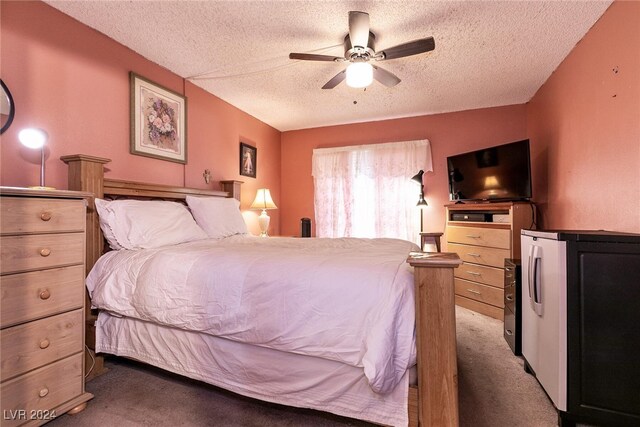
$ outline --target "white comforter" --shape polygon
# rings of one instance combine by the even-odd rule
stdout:
[[[409,367],[415,363],[413,273],[405,261],[410,251],[417,250],[417,246],[407,241],[392,239],[325,239],[263,238],[237,236],[218,240],[206,240],[155,249],[110,251],[98,260],[86,281],[94,307],[122,315],[284,351],[320,357],[363,368],[373,390],[385,394],[394,388]]]

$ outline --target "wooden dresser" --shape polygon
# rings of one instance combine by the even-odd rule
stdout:
[[[78,192],[0,187],[0,328],[0,392],[3,426],[40,425],[66,412],[79,412],[93,396],[84,390],[84,341],[86,201],[92,194]]]
[[[520,259],[520,230],[534,228],[535,206],[527,202],[505,202],[503,203],[456,204],[446,206],[446,243],[448,252],[456,252],[463,261],[463,265],[455,271],[455,294],[456,304],[503,321],[504,313],[504,264],[506,258]]]

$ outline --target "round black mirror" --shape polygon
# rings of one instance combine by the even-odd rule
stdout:
[[[1,78],[0,81],[0,134],[4,133],[8,129],[12,122],[14,118],[15,112],[15,107],[13,98],[9,90]]]

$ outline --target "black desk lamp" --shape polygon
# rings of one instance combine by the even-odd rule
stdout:
[[[423,179],[424,171],[420,169],[420,171],[410,179],[420,184],[420,190],[419,199],[416,206],[420,207],[422,209],[428,205],[424,197],[424,190]],[[423,233],[423,214],[421,210],[420,215],[420,232]]]

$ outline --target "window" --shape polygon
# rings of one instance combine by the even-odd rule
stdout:
[[[413,141],[320,149],[313,150],[314,199],[316,222],[316,233],[318,237],[385,237],[398,238],[415,242],[419,239],[420,210],[416,206],[420,189],[410,178],[420,170],[432,171],[431,151],[428,140]]]

